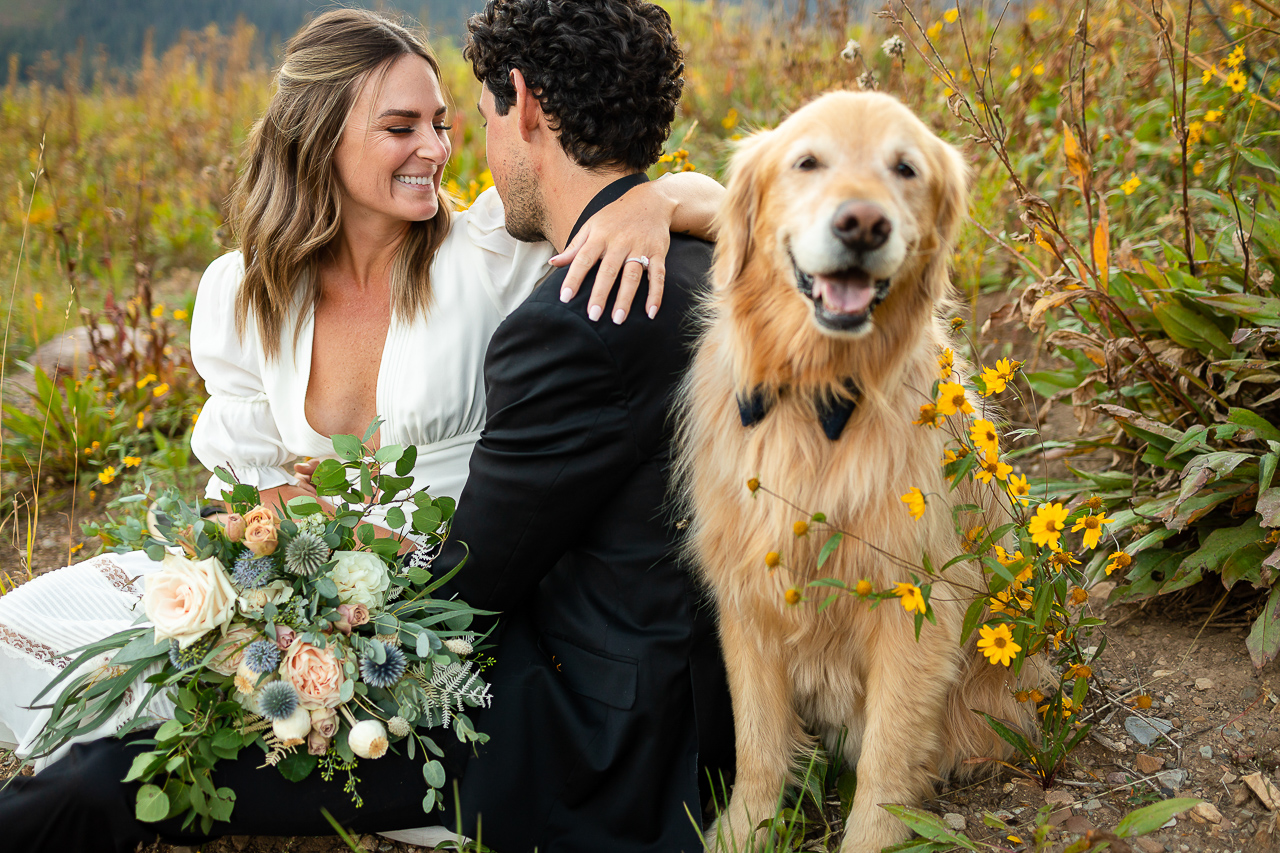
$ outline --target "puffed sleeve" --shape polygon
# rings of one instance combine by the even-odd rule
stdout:
[[[495,188],[490,188],[480,194],[468,209],[459,213],[455,227],[463,226],[468,243],[481,251],[475,253],[484,269],[483,278],[492,298],[503,316],[507,315],[531,293],[535,285],[550,272],[549,259],[555,252],[548,242],[527,243],[517,240],[508,233],[505,227],[505,215],[501,200]]]
[[[251,319],[243,339],[236,333],[234,308],[235,298],[244,273],[241,252],[231,252],[214,261],[203,275],[197,292],[191,327],[191,351],[194,367],[204,381],[209,396],[197,420],[191,439],[192,451],[206,468],[231,467],[239,481],[263,489],[297,482],[295,477],[283,467],[295,456],[285,449],[265,391],[261,370],[260,343]],[[226,484],[212,475],[205,491],[207,499],[220,499]]]

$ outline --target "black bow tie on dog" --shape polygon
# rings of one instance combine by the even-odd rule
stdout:
[[[860,392],[852,379],[844,379],[843,386],[852,396],[851,400],[828,393],[815,394],[814,402],[820,424],[826,437],[832,441],[838,440],[857,406],[858,399]],[[767,415],[772,404],[762,387],[757,387],[746,397],[739,396],[737,400],[741,420],[743,427],[750,427],[763,420]]]

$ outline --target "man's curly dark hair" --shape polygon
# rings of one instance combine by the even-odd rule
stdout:
[[[491,91],[497,113],[505,116],[516,100],[509,71],[519,68],[566,153],[582,168],[625,167],[641,172],[657,161],[672,124],[683,87],[684,58],[671,28],[670,16],[660,6],[641,0],[490,0],[484,10],[468,19],[470,40],[464,51],[478,79]]]

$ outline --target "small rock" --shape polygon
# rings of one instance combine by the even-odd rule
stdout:
[[[1001,809],[991,812],[991,816],[992,816],[1006,823],[1013,821],[1014,815],[1009,811]]]
[[[1187,771],[1180,769],[1173,769],[1163,771],[1157,774],[1157,778],[1162,785],[1168,788],[1175,790],[1183,786],[1187,779]]]
[[[1254,685],[1249,685],[1244,688],[1241,693],[1241,699],[1248,701],[1252,701],[1258,697],[1259,693],[1258,687]]]
[[[1206,759],[1213,759],[1213,751],[1211,746],[1207,745],[1204,745],[1199,748],[1199,752],[1202,757]]]
[[[1141,637],[1142,631],[1140,627],[1136,625],[1130,625],[1124,630],[1127,637]]]
[[[1155,670],[1152,674],[1152,678],[1162,678],[1173,674],[1175,672],[1172,670],[1160,669],[1162,670]]]
[[[1214,683],[1211,679],[1202,677],[1195,680],[1195,687],[1197,690],[1206,691],[1214,688]]]
[[[1149,746],[1162,734],[1169,732],[1172,728],[1172,724],[1166,720],[1153,717],[1145,720],[1131,715],[1125,720],[1124,728],[1134,739],[1145,746]]]
[[[1059,789],[1054,789],[1045,793],[1044,797],[1045,803],[1057,806],[1066,806],[1074,803],[1075,799],[1071,793],[1065,790]]]
[[[1211,803],[1207,801],[1203,801],[1192,808],[1191,813],[1192,818],[1201,822],[1215,825],[1221,823],[1222,816],[1219,810]]]
[[[1145,837],[1138,837],[1132,841],[1133,845],[1137,847],[1145,853],[1165,853],[1165,846],[1151,838]]]
[[[1010,794],[1015,790],[1015,786],[1012,782],[1008,782],[1003,785],[1001,789],[1003,794]]]
[[[1094,825],[1084,815],[1076,815],[1067,819],[1064,824],[1064,828],[1070,832],[1082,835],[1094,829]]]
[[[1106,782],[1111,785],[1122,785],[1127,784],[1130,780],[1128,774],[1120,772],[1113,772],[1106,775]]]
[[[948,813],[943,816],[944,823],[951,829],[958,832],[966,830],[967,826],[966,818],[962,815],[957,813]]]
[[[1152,775],[1164,767],[1164,760],[1159,757],[1144,753],[1141,753],[1135,756],[1134,763],[1138,772],[1145,776]]]
[[[1090,799],[1083,804],[1082,807],[1085,811],[1093,811],[1101,808],[1101,804],[1099,800],[1095,799]]]

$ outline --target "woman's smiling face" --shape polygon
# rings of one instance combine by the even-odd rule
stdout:
[[[431,219],[438,211],[438,192],[443,171],[451,150],[447,121],[447,108],[438,82],[428,63],[419,56],[405,55],[368,75],[351,109],[333,161],[342,197],[343,225],[362,224],[375,227]]]

